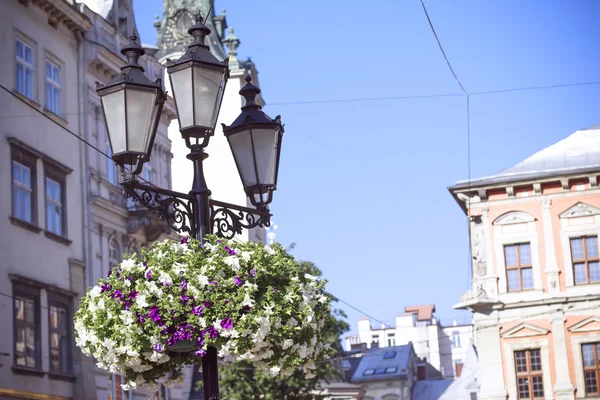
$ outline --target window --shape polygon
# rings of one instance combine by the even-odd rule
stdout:
[[[541,360],[541,354],[540,349],[517,351],[514,353],[515,359],[517,386],[518,399],[533,399],[544,398],[543,378]]]
[[[112,150],[110,144],[109,137],[108,139],[108,134],[105,130],[105,152],[107,156],[105,160],[105,171],[107,179],[112,185],[117,185],[117,173],[115,163],[112,159]]]
[[[16,78],[17,82],[17,91],[22,94],[31,99],[34,99],[34,85],[33,81],[34,73],[34,54],[33,47],[31,46],[21,39],[16,39],[16,70],[17,74]]]
[[[396,354],[396,352],[394,351],[390,352],[387,352],[385,353],[383,358],[386,359],[391,359],[395,358]]]
[[[39,330],[40,326],[39,309],[39,291],[28,288],[14,288],[14,362],[16,366],[37,369],[41,369],[41,353],[39,343]]]
[[[375,371],[376,376],[377,375],[384,374],[386,373],[386,368],[379,368],[375,369]]]
[[[524,243],[520,244],[508,245],[504,247],[508,287],[508,291],[517,291],[533,289],[534,285],[533,278],[533,272],[531,258],[531,248],[529,243]]]
[[[13,192],[13,216],[21,220],[31,223],[33,223],[33,210],[34,206],[33,195],[33,185],[35,173],[35,168],[30,164],[27,165],[21,162],[13,161],[12,165],[13,171],[13,184],[12,188]]]
[[[470,395],[470,400],[477,400],[477,393],[475,392],[471,392]]]
[[[600,343],[582,344],[582,351],[584,371],[584,378],[586,391],[586,395],[591,396],[596,396],[600,395]]]
[[[60,116],[61,108],[60,104],[61,100],[60,67],[54,63],[47,60],[46,63],[46,108],[53,113]]]
[[[69,326],[70,316],[68,300],[61,300],[49,298],[48,319],[49,332],[50,362],[50,370],[67,374],[71,372],[71,355]]]
[[[120,375],[114,374],[109,377],[109,381],[110,385],[109,386],[110,392],[108,396],[108,400],[133,400],[133,393],[129,391],[125,391],[122,386],[125,382],[125,378]]]
[[[45,180],[46,202],[46,230],[60,236],[64,236],[64,227],[63,220],[64,216],[62,195],[63,191],[63,186],[59,181],[47,176]]]
[[[120,246],[117,241],[114,238],[109,241],[109,272],[113,268],[117,266],[121,261],[122,254],[121,251]]]
[[[363,373],[364,377],[365,376],[373,375],[375,371],[374,369],[366,369]]]
[[[387,367],[385,373],[388,374],[392,374],[397,372],[398,367]]]
[[[425,380],[426,376],[426,369],[424,365],[419,365],[421,366],[417,366],[417,380],[420,381]]]
[[[395,334],[393,333],[389,333],[388,336],[388,346],[390,347],[395,346]]]
[[[460,332],[458,331],[452,331],[451,341],[452,343],[452,347],[461,347],[461,341]]]
[[[154,395],[153,400],[169,400],[169,390],[165,385],[161,384],[159,384],[159,390],[154,393]]]
[[[151,164],[149,162],[144,165],[143,173],[144,177],[144,179],[149,183],[153,183],[153,172],[154,172]]]
[[[600,260],[598,250],[598,241],[597,236],[590,236],[586,237],[574,238],[570,239],[575,284],[584,284],[600,282]]]

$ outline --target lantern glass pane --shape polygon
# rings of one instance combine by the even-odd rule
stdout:
[[[156,133],[157,129],[159,120],[160,120],[159,110],[161,110],[161,106],[159,103],[155,103],[151,118],[152,123],[151,128],[150,134],[147,136],[147,140],[145,144],[146,152],[149,157],[152,149],[150,146],[150,141],[152,140],[152,136],[157,134]]]
[[[145,153],[150,134],[150,129],[154,124],[151,119],[155,106],[157,94],[155,90],[142,90],[131,88],[127,88],[126,93],[127,117],[128,151]]]
[[[200,66],[193,67],[193,84],[195,100],[195,125],[209,128],[213,128],[215,111],[218,97],[221,91],[221,85],[223,77],[223,70],[208,69]]]
[[[255,129],[251,131],[254,144],[254,149],[256,160],[258,183],[264,185],[271,185],[275,184],[277,151],[279,138],[278,129]]]
[[[240,173],[243,184],[245,187],[255,185],[258,183],[256,175],[256,171],[254,163],[252,143],[251,140],[251,130],[243,131],[228,136],[231,148]]]
[[[120,90],[101,96],[102,105],[104,110],[107,128],[110,139],[111,149],[113,154],[122,152],[127,150],[126,143],[125,109],[125,90],[121,88]]]
[[[179,121],[180,125],[180,129],[183,129],[193,125],[194,122],[193,107],[192,69],[191,65],[170,74],[170,79],[176,104]]]

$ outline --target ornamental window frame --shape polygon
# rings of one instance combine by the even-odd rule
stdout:
[[[38,157],[25,149],[15,144],[11,144],[11,201],[12,207],[11,212],[11,216],[16,219],[32,225],[37,225],[38,214],[37,207],[37,161]],[[29,212],[30,216],[30,220],[25,219],[21,216],[16,214],[15,195],[15,189],[19,189],[27,191],[30,197],[30,208]],[[15,164],[29,169],[29,175],[30,183],[28,187],[21,182],[15,182],[14,175]]]
[[[574,269],[571,246],[571,240],[582,237],[595,236],[600,239],[600,210],[584,203],[577,202],[559,215],[560,225],[560,239],[563,256],[563,264],[564,282],[566,291],[576,295],[582,295],[587,293],[596,289],[595,285],[600,284],[600,282],[596,282],[584,284],[575,284]],[[582,210],[578,214],[576,210]]]
[[[537,340],[529,338],[527,342],[504,342],[504,360],[506,368],[507,384],[508,393],[510,399],[518,399],[517,375],[516,371],[515,352],[526,350],[540,350],[542,367],[542,380],[544,388],[544,400],[552,400],[554,393],[552,389],[551,376],[551,367],[549,353],[549,346],[547,338]]]
[[[61,170],[50,163],[44,161],[44,194],[45,226],[46,234],[55,235],[62,238],[67,238],[67,207],[66,190],[67,176],[66,172]],[[60,231],[51,230],[52,228],[50,223],[48,209],[51,206],[60,208],[60,214],[59,218],[60,224]],[[48,185],[49,181],[59,186],[60,199],[56,199],[52,194],[48,193]]]
[[[14,72],[15,92],[27,99],[35,102],[37,97],[37,70],[36,66],[37,60],[37,46],[36,42],[20,32],[16,31],[13,41],[14,45],[14,64],[15,68]],[[19,66],[21,65],[24,75],[27,70],[31,75],[31,93],[28,93],[27,87],[23,88],[19,88]],[[31,61],[29,61],[24,57],[20,57],[18,54],[18,46],[19,42],[24,48],[29,48],[31,51]]]
[[[577,399],[581,399],[586,398],[586,393],[582,345],[596,343],[600,342],[600,331],[594,328],[589,329],[584,326],[590,323],[596,323],[600,322],[600,318],[595,316],[583,320],[568,328],[571,333],[571,348],[573,356],[573,360],[575,373],[575,382]]]
[[[492,222],[493,230],[495,261],[497,266],[498,284],[498,291],[499,295],[524,297],[529,296],[534,297],[538,292],[543,290],[543,285],[541,273],[539,239],[536,224],[538,221],[532,216],[525,212],[514,210],[501,215]],[[520,243],[529,243],[530,245],[533,281],[533,288],[522,291],[508,291],[507,270],[504,248],[508,245],[522,244]]]

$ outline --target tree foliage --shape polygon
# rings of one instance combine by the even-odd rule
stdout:
[[[314,393],[319,382],[328,381],[339,377],[339,373],[333,362],[326,360],[318,364],[315,377],[309,380],[305,379],[302,369],[298,369],[290,376],[286,377],[281,375],[273,377],[266,372],[255,368],[251,362],[245,361],[225,363],[220,366],[220,386],[223,399],[231,400],[311,400],[320,398]],[[349,329],[349,325],[343,320],[346,316],[341,310],[333,310],[323,329],[328,343],[335,349],[337,354],[343,352],[339,337]],[[321,272],[313,262],[301,261],[301,267],[304,272],[316,276],[321,276]]]

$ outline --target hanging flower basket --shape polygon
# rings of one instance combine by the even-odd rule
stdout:
[[[303,367],[307,378],[314,377],[315,363],[328,355],[330,349],[323,336],[322,328],[330,312],[330,297],[324,293],[325,282],[300,271],[299,264],[278,245],[267,246],[249,242],[245,243],[208,236],[204,246],[195,240],[184,237],[180,242],[165,240],[142,252],[141,259],[134,256],[124,261],[89,291],[81,301],[74,321],[76,342],[85,354],[96,359],[99,367],[126,375],[128,389],[144,383],[154,385],[159,381],[171,384],[182,379],[182,366],[200,362],[209,346],[215,346],[220,357],[230,357],[234,360],[248,360],[274,374],[290,375],[296,367]]]

